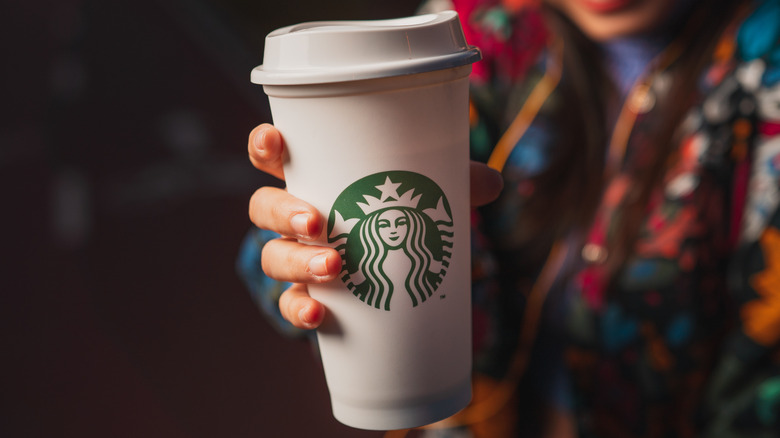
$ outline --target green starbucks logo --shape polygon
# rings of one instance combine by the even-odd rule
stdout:
[[[421,174],[405,171],[389,171],[366,176],[347,187],[336,200],[329,215],[328,228],[328,240],[340,252],[343,262],[340,278],[353,294],[367,305],[386,310],[402,307],[416,307],[432,296],[446,274],[453,245],[453,222],[449,204],[443,192],[435,182]]]

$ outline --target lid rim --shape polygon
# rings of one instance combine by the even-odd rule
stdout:
[[[316,67],[297,70],[293,69],[265,69],[263,65],[255,67],[251,73],[251,83],[263,85],[297,85],[320,84],[374,79],[423,73],[457,67],[472,64],[482,59],[481,51],[476,46],[469,46],[469,50],[434,57],[422,58],[417,58],[356,66]]]

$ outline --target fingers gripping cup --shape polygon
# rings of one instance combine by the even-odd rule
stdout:
[[[312,296],[325,305],[329,314],[317,334],[334,415],[343,424],[359,428],[380,430],[416,427],[443,419],[465,407],[471,397],[471,345],[468,126],[468,77],[472,64],[481,58],[479,50],[466,44],[456,12],[449,12],[391,20],[305,23],[276,30],[267,36],[263,64],[252,71],[252,82],[261,84],[270,101],[274,122],[286,141],[284,168],[288,191],[316,207],[328,220],[327,228],[316,245],[330,245],[340,252],[344,264],[338,280],[308,287]]]

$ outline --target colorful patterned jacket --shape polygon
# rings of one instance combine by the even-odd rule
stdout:
[[[679,128],[683,134],[661,185],[649,203],[638,241],[619,276],[607,285],[599,261],[605,240],[611,236],[613,219],[632,187],[632,170],[642,165],[642,146],[654,121],[651,95],[665,92],[665,74],[657,75],[638,103],[620,170],[610,180],[589,233],[561,262],[568,275],[555,283],[547,294],[525,378],[554,404],[573,410],[583,436],[780,436],[780,218],[778,185],[780,180],[780,1],[757,2],[726,30],[699,82],[699,99]],[[523,341],[533,297],[517,263],[526,259],[511,243],[526,194],[533,192],[532,177],[545,169],[554,129],[547,122],[543,105],[528,128],[512,144],[500,162],[507,186],[501,199],[477,220],[487,237],[475,232],[475,345],[488,354],[477,355],[480,369],[499,377],[511,371]],[[457,1],[471,41],[483,48],[486,59],[475,72],[473,96],[476,116],[472,120],[473,156],[496,161],[495,138],[488,133],[513,130],[512,122],[543,82],[550,79],[548,50],[541,49],[542,62],[527,68],[529,56],[548,37],[537,13],[520,2]],[[556,94],[553,90],[545,101],[555,104]],[[503,102],[503,112],[495,109],[497,101]]]

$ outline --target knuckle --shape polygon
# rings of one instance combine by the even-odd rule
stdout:
[[[289,288],[287,291],[283,292],[279,298],[278,306],[279,304],[279,309],[283,318],[290,321],[289,312],[290,303],[291,299],[291,294]]]
[[[273,250],[275,239],[266,243],[263,247],[261,251],[261,256],[260,260],[261,266],[262,271],[268,276],[273,279],[277,279],[273,267]]]
[[[249,207],[249,215],[252,222],[259,227],[264,228],[267,224],[265,211],[268,207],[269,203],[271,207],[271,213],[274,213],[275,205],[277,203],[272,202],[268,203],[268,199],[272,197],[273,188],[265,186],[256,190],[250,198]]]
[[[266,194],[265,188],[261,187],[254,192],[250,198],[249,205],[249,214],[250,220],[258,226],[262,227],[261,221],[262,217],[261,213],[262,209],[262,202]]]
[[[310,278],[306,256],[306,248],[300,248],[298,243],[285,238],[280,238],[269,241],[264,247],[261,254],[261,268],[269,277],[278,281],[299,281]]]
[[[305,259],[305,250],[301,248],[292,249],[295,248],[292,246],[286,253],[284,259],[284,265],[289,277],[295,280],[302,280],[310,277],[311,275],[308,265]]]
[[[251,221],[255,223],[255,213],[254,213],[257,207],[258,198],[260,195],[260,189],[259,189],[254,192],[250,198],[248,208],[248,213]]]

